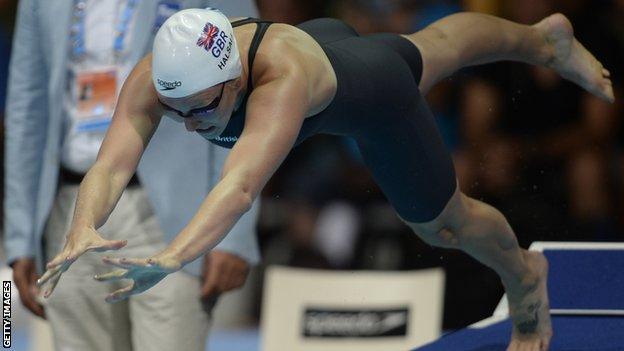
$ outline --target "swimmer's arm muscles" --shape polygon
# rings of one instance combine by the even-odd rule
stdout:
[[[293,147],[303,122],[305,111],[308,104],[307,92],[299,80],[282,78],[256,87],[249,99],[244,130],[226,160],[220,181],[209,194],[192,220],[173,241],[168,249],[183,265],[189,263],[217,245],[225,236],[242,215],[248,210],[254,200]]]
[[[144,80],[137,79],[131,75],[124,85],[111,123],[94,164],[88,171],[80,185],[72,227],[92,227],[96,229],[105,223],[135,171],[144,150],[157,127],[160,120],[160,116],[147,108],[138,105],[154,105],[145,103],[148,96],[137,96],[136,91],[138,84],[144,84]]]

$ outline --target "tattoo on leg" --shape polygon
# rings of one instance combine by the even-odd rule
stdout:
[[[530,305],[527,309],[529,313],[536,311],[542,306],[542,302],[541,301],[537,301],[536,303]]]
[[[527,309],[528,314],[533,314],[529,319],[523,321],[516,324],[517,331],[521,334],[528,334],[535,333],[538,325],[539,321],[538,311],[543,302],[539,301],[535,303],[528,306]]]

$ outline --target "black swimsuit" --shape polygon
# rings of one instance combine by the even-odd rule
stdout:
[[[438,216],[456,189],[455,173],[451,157],[444,145],[432,115],[418,88],[422,72],[422,60],[419,50],[408,40],[396,34],[385,33],[361,36],[352,28],[339,20],[325,18],[304,22],[296,27],[312,36],[321,46],[332,65],[338,80],[336,95],[328,107],[318,114],[305,119],[297,139],[296,144],[315,134],[329,134],[347,136],[355,139],[366,164],[389,201],[402,218],[411,222],[427,222]],[[248,81],[249,85],[241,107],[233,113],[227,127],[220,136],[209,141],[224,147],[232,148],[243,130],[247,99],[253,87],[250,74]],[[253,64],[256,52],[264,34],[271,23],[255,19],[247,19],[231,23],[233,27],[249,23],[257,23],[257,29],[249,51],[249,73]]]

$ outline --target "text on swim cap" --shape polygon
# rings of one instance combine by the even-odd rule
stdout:
[[[219,69],[223,70],[223,69],[227,63],[228,59],[229,60],[232,48],[232,41],[231,37],[228,41],[228,43],[225,51],[226,51],[218,65]],[[219,55],[221,52],[220,50]]]
[[[172,90],[176,88],[176,87],[180,87],[182,84],[182,82],[180,81],[175,81],[169,82],[171,81],[166,81],[159,79],[157,79],[157,83],[163,88],[160,90]]]
[[[215,44],[212,49],[212,53],[215,58],[219,57],[222,51],[225,46],[225,41],[226,41],[228,37],[225,33],[225,32],[221,31],[219,34],[219,38],[216,39]]]
[[[216,58],[220,58],[225,48],[225,53],[218,64],[219,69],[223,70],[229,59],[232,48],[232,38],[222,31],[215,25],[207,21],[197,42],[198,46],[202,47]]]

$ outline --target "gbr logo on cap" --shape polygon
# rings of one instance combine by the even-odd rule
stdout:
[[[213,53],[211,54],[218,59],[226,45],[226,41],[228,40],[228,36],[215,25],[209,22],[207,22],[204,27],[200,36],[197,42],[197,45],[204,48],[207,51]]]

